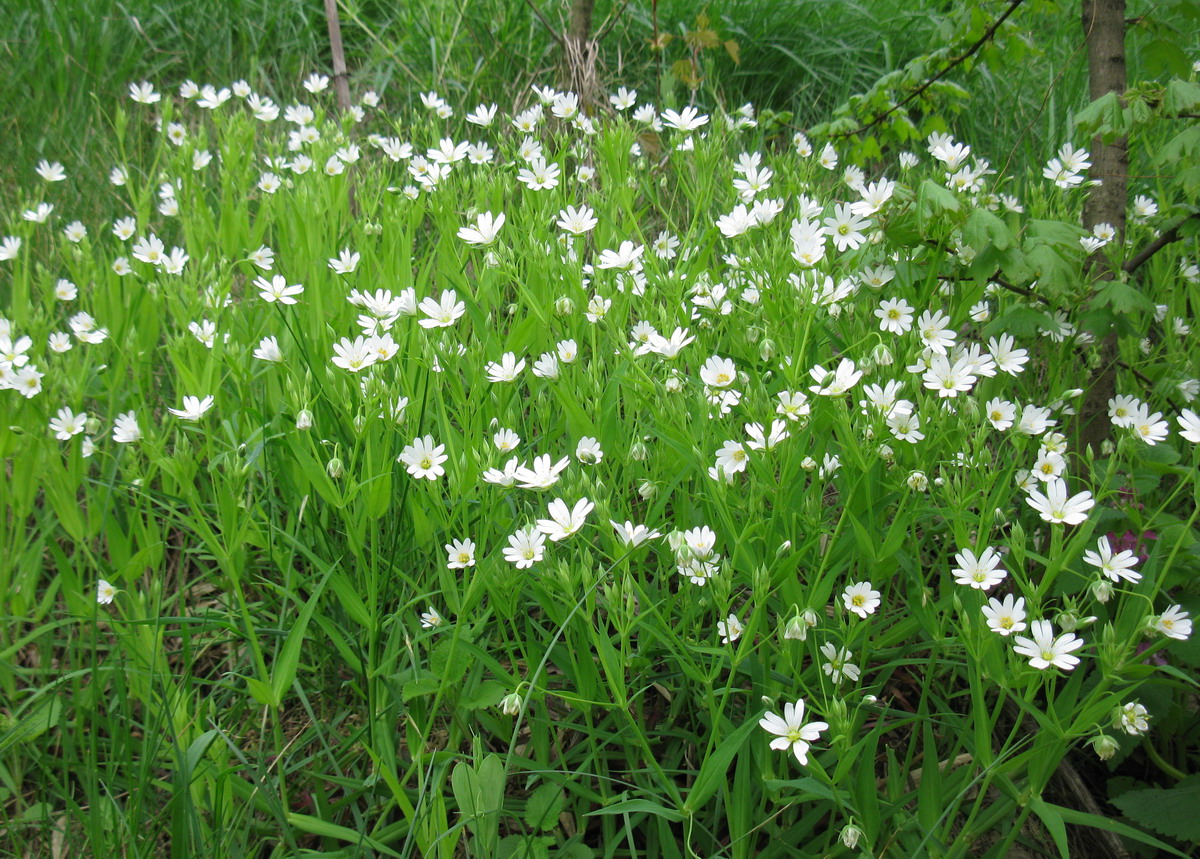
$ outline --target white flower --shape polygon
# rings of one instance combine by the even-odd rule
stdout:
[[[256,359],[278,363],[283,361],[283,355],[278,343],[277,338],[273,336],[269,336],[262,339],[259,343],[253,355]]]
[[[650,529],[644,524],[635,524],[631,521],[626,521],[623,525],[615,521],[610,520],[610,524],[623,544],[632,547],[636,547],[650,540],[657,539],[662,536],[659,531]]]
[[[644,251],[644,246],[635,244],[631,241],[623,241],[617,250],[606,249],[601,252],[597,267],[603,269],[631,270],[640,265],[640,258]]]
[[[452,326],[466,312],[465,302],[459,301],[455,290],[443,290],[439,299],[435,300],[431,297],[425,297],[417,309],[427,317],[419,320],[419,325],[424,328],[447,327]]]
[[[275,275],[270,282],[261,276],[255,279],[254,286],[260,290],[260,297],[267,302],[276,302],[287,305],[293,305],[298,303],[293,296],[300,294],[305,290],[302,284],[288,285],[286,279],[281,275]]]
[[[1195,412],[1185,408],[1177,418],[1177,422],[1180,428],[1180,436],[1186,440],[1195,444],[1200,444],[1200,416]]]
[[[559,218],[556,224],[561,230],[576,235],[582,235],[592,230],[598,222],[593,209],[583,204],[577,209],[569,205],[559,212]]]
[[[1127,733],[1134,736],[1145,734],[1149,730],[1148,719],[1149,714],[1147,709],[1136,700],[1125,704],[1120,707],[1117,714],[1116,725]]]
[[[661,118],[664,125],[682,131],[689,132],[701,127],[707,123],[710,118],[706,115],[701,115],[695,107],[687,106],[682,111],[664,110]]]
[[[1114,555],[1108,536],[1101,536],[1097,542],[1097,551],[1087,550],[1083,555],[1084,562],[1097,568],[1106,576],[1114,582],[1124,579],[1132,583],[1139,581],[1142,577],[1141,573],[1133,569],[1139,560],[1132,550],[1124,550]]]
[[[885,300],[881,302],[879,307],[874,311],[874,315],[880,320],[880,330],[898,335],[904,335],[911,328],[913,317],[913,308],[903,299],[896,300]]]
[[[1031,489],[1026,498],[1028,504],[1039,512],[1042,519],[1047,522],[1077,525],[1086,520],[1088,511],[1094,506],[1095,502],[1090,492],[1085,491],[1069,497],[1066,481],[1060,478],[1054,478],[1046,483],[1046,491],[1044,495],[1036,489]]]
[[[1043,670],[1052,666],[1066,670],[1071,670],[1080,662],[1079,658],[1070,654],[1084,646],[1084,641],[1072,633],[1066,633],[1055,638],[1051,621],[1043,620],[1032,621],[1031,633],[1033,638],[1017,635],[1014,639],[1014,651],[1018,654],[1029,658],[1029,664],[1036,669]]]
[[[1188,616],[1188,612],[1182,610],[1180,605],[1172,605],[1159,616],[1152,621],[1153,627],[1164,636],[1178,640],[1185,640],[1189,638],[1192,632],[1192,622]]]
[[[476,546],[472,540],[468,538],[463,540],[455,540],[444,547],[448,555],[447,568],[452,570],[457,569],[464,569],[468,567],[475,566],[476,562],[475,554]]]
[[[536,524],[538,530],[555,542],[563,540],[577,532],[585,523],[587,515],[594,509],[594,504],[585,497],[579,500],[572,508],[568,508],[565,502],[561,499],[554,499],[548,506],[549,519],[538,520]]]
[[[475,226],[466,226],[459,229],[457,237],[472,245],[488,245],[494,242],[506,219],[503,213],[493,216],[491,212],[485,212],[478,215]]]
[[[378,361],[378,355],[372,347],[372,343],[366,338],[359,336],[352,341],[348,338],[343,338],[338,342],[333,344],[333,348],[336,354],[331,360],[334,365],[355,373],[373,365]]]
[[[154,104],[159,102],[161,98],[161,94],[155,91],[153,85],[143,80],[141,83],[129,83],[129,96],[133,101],[144,104]]]
[[[809,391],[822,396],[841,396],[847,393],[863,376],[863,372],[856,369],[855,361],[847,358],[843,358],[834,372],[827,371],[822,365],[817,365],[809,371],[811,376],[817,384],[809,387]]]
[[[852,653],[847,649],[843,648],[839,649],[831,642],[827,642],[819,649],[826,660],[822,667],[824,672],[834,683],[838,683],[843,676],[853,682],[858,680],[861,674],[859,667],[849,661],[852,657]]]
[[[965,585],[975,589],[987,590],[1001,582],[1006,577],[1006,571],[999,567],[1001,556],[996,550],[990,547],[986,547],[978,557],[969,549],[960,550],[955,556],[956,568],[952,570],[956,584]]]
[[[135,412],[131,411],[118,415],[114,423],[113,440],[119,443],[133,443],[139,441],[142,437],[139,425],[138,425]]]
[[[489,362],[486,367],[486,371],[489,381],[496,383],[512,382],[525,369],[525,359],[518,360],[513,352],[503,354],[500,362]]]
[[[503,555],[506,561],[514,564],[519,569],[531,568],[533,564],[542,561],[545,543],[545,537],[534,528],[525,528],[511,535],[508,540],[509,544],[503,551]]]
[[[515,478],[521,488],[532,489],[546,489],[552,487],[557,481],[560,474],[569,465],[569,457],[564,457],[554,463],[548,454],[535,457],[532,468],[521,466],[516,469]]]
[[[593,464],[599,463],[603,457],[603,451],[597,439],[585,436],[581,438],[577,446],[575,454],[576,458],[582,463]]]
[[[170,413],[184,420],[197,421],[213,406],[214,398],[211,394],[202,399],[194,396],[183,396],[183,409],[167,408]]]
[[[338,274],[348,274],[355,271],[360,260],[360,254],[356,252],[351,252],[349,248],[342,250],[338,257],[329,259],[328,262],[329,268]]]
[[[717,626],[717,630],[722,644],[729,644],[738,640],[745,629],[738,617],[734,614],[730,614],[724,621],[718,621]]]
[[[432,435],[426,435],[415,440],[404,448],[397,460],[406,465],[406,469],[410,475],[418,479],[423,478],[431,480],[436,480],[445,474],[445,470],[442,466],[449,458],[445,453],[445,444],[435,444]]]
[[[700,376],[702,381],[711,388],[725,388],[730,386],[737,378],[736,366],[732,360],[714,355],[707,360],[700,370]]]
[[[760,727],[777,737],[770,744],[770,748],[780,751],[791,750],[801,765],[807,765],[810,744],[819,739],[821,733],[828,730],[829,726],[826,722],[815,721],[805,725],[804,720],[805,702],[799,698],[794,704],[786,702],[782,716],[769,712],[759,721]]]
[[[96,597],[97,604],[104,605],[111,604],[117,592],[116,588],[106,580],[100,579],[97,584]]]
[[[55,417],[50,420],[49,428],[55,435],[56,439],[65,441],[84,431],[88,416],[85,411],[75,415],[69,407],[62,407],[57,412]]]
[[[422,628],[433,628],[439,626],[443,623],[443,618],[432,606],[428,606],[426,611],[421,613],[419,617],[420,624]]]
[[[465,116],[466,121],[472,124],[483,127],[489,127],[493,122],[498,109],[496,104],[486,105],[481,103],[473,112],[469,113]]]
[[[844,591],[842,596],[844,605],[846,609],[864,619],[870,614],[874,613],[880,604],[880,592],[873,589],[871,582],[860,582],[849,585]]]
[[[993,597],[989,599],[988,604],[982,607],[982,611],[991,630],[1002,636],[1008,636],[1026,629],[1024,608],[1025,602],[1023,597],[1014,599],[1013,594],[1007,594],[1003,601]]]

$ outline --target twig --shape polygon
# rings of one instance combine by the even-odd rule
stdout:
[[[546,28],[551,35],[560,45],[564,45],[565,41],[563,35],[557,30],[554,27],[532,0],[525,0],[526,5],[532,10],[535,15]]]
[[[602,41],[605,37],[613,28],[622,15],[625,9],[629,4],[630,0],[624,0],[621,4],[602,27],[596,36],[594,41],[598,43]]]
[[[1122,270],[1127,273],[1131,273],[1137,270],[1159,251],[1171,243],[1178,241],[1182,238],[1179,232],[1181,226],[1191,220],[1200,218],[1200,213],[1191,213],[1179,221],[1134,256],[1124,263]]]
[[[869,130],[919,96],[933,84],[976,53],[989,41],[998,29],[1015,11],[1026,0],[1011,0],[1009,7],[967,51],[955,58],[939,72],[928,79],[920,86],[901,101],[884,112],[879,114],[867,124],[857,129],[832,135],[835,138],[854,136]]]

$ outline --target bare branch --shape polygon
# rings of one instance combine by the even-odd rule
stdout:
[[[526,5],[530,8],[538,19],[543,24],[554,39],[561,45],[565,44],[563,35],[557,30],[554,27],[532,0],[525,0]]]
[[[857,129],[832,135],[835,138],[854,136],[869,130],[919,96],[933,84],[976,53],[990,40],[999,28],[1016,10],[1026,0],[1010,0],[1010,5],[977,41],[962,54],[955,58],[939,72],[928,79],[901,101],[884,112],[877,115],[867,124]]]
[[[595,38],[596,43],[600,43],[613,28],[622,15],[625,9],[629,4],[630,0],[623,0],[622,4],[618,8],[601,28]]]
[[[1166,246],[1183,238],[1179,231],[1184,224],[1191,220],[1200,218],[1200,213],[1192,213],[1179,221],[1134,256],[1124,263],[1122,270],[1127,273],[1131,273],[1135,271]]]

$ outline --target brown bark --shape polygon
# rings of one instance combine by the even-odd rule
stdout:
[[[580,97],[581,103],[585,105],[594,104],[598,97],[598,85],[595,71],[597,43],[591,36],[594,7],[594,0],[571,0],[568,24],[563,40],[565,68],[564,83]]]
[[[1082,24],[1087,43],[1090,99],[1094,100],[1113,92],[1123,94],[1126,89],[1125,30],[1125,0],[1082,0]],[[1128,166],[1127,141],[1124,137],[1107,144],[1098,136],[1091,143],[1091,177],[1102,183],[1090,189],[1083,211],[1083,226],[1089,230],[1098,223],[1109,223],[1115,228],[1118,241],[1124,241]],[[1097,447],[1110,431],[1107,415],[1107,401],[1115,395],[1118,354],[1118,336],[1115,329],[1105,334],[1100,346],[1100,362],[1085,393],[1079,417],[1080,445]],[[1095,280],[1109,280],[1118,275],[1108,265],[1103,255],[1097,252],[1088,263]]]
[[[324,4],[330,41],[334,76],[335,91],[339,108],[343,113],[349,109],[351,105],[344,49],[340,28],[337,0],[324,0]]]

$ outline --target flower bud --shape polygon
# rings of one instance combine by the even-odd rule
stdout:
[[[521,695],[517,692],[512,692],[502,698],[499,706],[505,715],[519,715],[523,701]]]
[[[1109,760],[1119,750],[1120,746],[1119,742],[1115,739],[1105,734],[1099,734],[1089,742],[1093,749],[1101,760]]]
[[[631,446],[629,453],[630,459],[637,461],[645,461],[648,456],[648,450],[645,444],[639,440],[634,442]]]
[[[808,630],[807,626],[798,614],[790,618],[785,625],[782,635],[783,639],[788,640],[797,640],[802,641],[806,640]]]
[[[362,434],[366,426],[366,416],[359,414],[353,418],[353,425],[357,434]]]
[[[886,344],[880,343],[873,348],[871,355],[871,359],[873,363],[879,366],[886,366],[890,365],[894,362],[894,358],[890,349]]]
[[[337,480],[343,476],[344,472],[344,467],[341,459],[335,456],[328,461],[326,468],[327,473],[331,479]]]
[[[85,424],[85,431],[87,435],[93,436],[100,432],[101,426],[100,420],[96,417],[89,417]]]
[[[554,305],[554,309],[557,314],[561,316],[569,316],[574,310],[574,302],[569,296],[562,296],[555,301]]]
[[[311,411],[307,409],[301,409],[296,416],[296,428],[299,430],[307,430],[311,428],[313,424],[313,415]]]
[[[922,492],[927,491],[929,484],[927,476],[922,471],[912,471],[907,480],[908,486],[915,491]]]
[[[759,344],[759,350],[760,358],[765,362],[771,361],[777,352],[776,342],[769,338],[764,338]]]
[[[1105,578],[1092,582],[1090,589],[1093,597],[1102,604],[1110,601],[1114,592],[1114,588],[1112,582]]]
[[[638,488],[639,495],[645,500],[651,500],[657,493],[657,487],[650,481],[643,481]]]
[[[840,839],[846,848],[852,850],[856,848],[863,833],[861,829],[852,823],[848,823],[842,830],[840,835]]]

